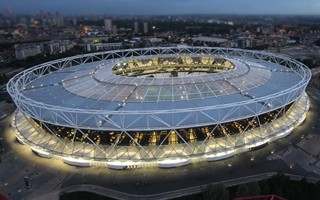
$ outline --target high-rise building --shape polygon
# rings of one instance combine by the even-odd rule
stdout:
[[[113,25],[112,28],[112,34],[117,35],[118,33],[118,29],[116,25]]]
[[[51,24],[55,26],[60,27],[64,26],[64,18],[62,16],[58,16],[53,18],[52,17]]]
[[[13,13],[12,7],[10,5],[6,7],[6,12],[8,17],[11,17]]]
[[[42,53],[43,47],[43,45],[38,45],[40,44],[34,45],[28,45],[28,44],[26,45],[18,46],[15,50],[15,55],[17,60],[25,59],[26,58],[30,56],[34,56],[38,54]]]
[[[145,22],[143,24],[143,30],[144,34],[147,34],[148,32],[148,24],[149,23]]]
[[[60,27],[64,26],[64,18],[61,16],[57,18],[57,26]]]
[[[103,27],[105,27],[105,31],[110,32],[112,31],[112,20],[108,19],[105,19],[104,22],[105,26]]]
[[[134,32],[135,34],[139,33],[139,24],[136,20],[136,22],[134,22]]]
[[[77,26],[77,18],[75,16],[72,21],[74,26]]]

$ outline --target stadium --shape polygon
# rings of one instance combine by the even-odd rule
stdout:
[[[305,90],[311,76],[310,70],[304,65],[290,58],[265,52],[236,49],[204,47],[161,47],[155,48],[116,50],[75,56],[53,61],[32,67],[14,76],[7,84],[7,89],[17,107],[12,119],[12,125],[16,137],[19,142],[30,147],[40,157],[61,159],[67,164],[79,166],[103,166],[116,169],[147,167],[177,167],[187,165],[193,162],[221,160],[243,152],[253,150],[290,134],[292,130],[303,122],[309,107],[309,102]]]

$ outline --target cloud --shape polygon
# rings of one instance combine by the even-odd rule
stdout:
[[[11,5],[14,13],[27,13],[31,14],[37,12],[39,9],[54,12],[58,11],[63,14],[90,14],[94,11],[98,14],[198,14],[278,14],[320,14],[318,10],[319,6],[319,0],[267,0],[243,0],[239,1],[229,0],[89,0],[23,0],[0,0],[0,11],[6,12],[5,11],[6,6]]]

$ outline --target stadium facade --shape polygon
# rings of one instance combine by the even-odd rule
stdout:
[[[12,123],[16,137],[21,143],[28,146],[41,157],[62,159],[65,163],[81,166],[103,166],[119,169],[134,167],[174,167],[186,165],[192,162],[220,160],[261,146],[290,134],[294,128],[303,122],[309,107],[309,102],[305,90],[311,76],[310,70],[304,65],[290,58],[269,53],[237,49],[202,47],[163,47],[153,48],[118,50],[81,55],[57,60],[39,65],[19,73],[8,82],[7,89],[17,106]]]

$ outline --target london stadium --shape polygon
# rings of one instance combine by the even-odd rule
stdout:
[[[187,165],[193,162],[221,160],[246,151],[252,150],[289,135],[293,129],[303,122],[309,107],[309,102],[305,90],[311,76],[310,70],[303,64],[290,58],[265,52],[237,49],[202,47],[162,47],[154,48],[117,50],[75,56],[53,61],[32,67],[14,76],[7,84],[7,89],[17,107],[12,119],[12,124],[17,140],[28,146],[41,157],[62,159],[66,163],[79,166],[103,166],[119,169],[134,167],[175,167]]]

